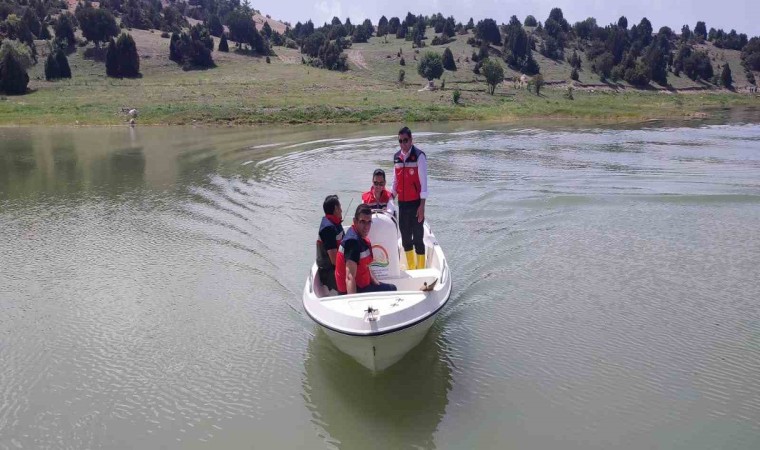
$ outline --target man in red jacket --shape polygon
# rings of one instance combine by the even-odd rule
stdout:
[[[376,169],[373,174],[373,185],[370,190],[362,195],[362,202],[368,205],[373,209],[386,209],[388,201],[390,200],[390,192],[385,189],[386,183],[386,179],[385,172],[381,169]]]
[[[427,169],[426,154],[413,145],[411,129],[404,127],[398,132],[398,138],[400,150],[394,155],[394,178],[392,188],[392,196],[397,199],[397,203],[399,214],[399,227],[402,239],[402,245],[406,255],[408,270],[425,269],[425,248],[423,240],[423,224],[425,216],[425,206],[427,195]]]
[[[367,237],[372,223],[372,210],[367,204],[360,204],[356,210],[352,226],[345,234],[339,248],[336,260],[335,278],[339,293],[344,294],[384,291],[393,291],[397,290],[395,285],[379,282],[371,271],[370,265],[373,261],[372,245]]]

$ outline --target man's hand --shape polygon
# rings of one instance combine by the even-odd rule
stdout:
[[[417,210],[416,216],[419,223],[420,223],[424,222],[425,214],[425,204],[421,203]]]

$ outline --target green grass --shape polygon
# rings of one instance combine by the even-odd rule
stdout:
[[[465,61],[474,49],[466,44],[467,36],[460,36],[448,45],[458,60],[458,71],[445,73],[446,91],[419,91],[425,81],[416,72],[415,50],[409,41],[376,37],[364,44],[356,44],[349,50],[351,70],[341,73],[312,68],[301,64],[301,54],[296,50],[276,48],[277,55],[267,65],[264,59],[231,53],[213,52],[217,67],[209,70],[185,72],[168,58],[169,40],[148,31],[132,30],[141,56],[142,79],[118,80],[105,77],[104,63],[84,58],[84,48],[79,48],[70,58],[74,79],[65,81],[44,82],[42,63],[30,70],[32,93],[16,97],[0,97],[0,124],[74,124],[115,125],[127,122],[121,108],[138,108],[140,124],[268,124],[435,121],[448,120],[520,120],[528,118],[576,118],[603,121],[640,120],[691,116],[710,108],[738,105],[757,105],[757,98],[718,91],[683,94],[626,89],[617,92],[606,89],[575,89],[573,101],[564,98],[565,86],[545,87],[540,98],[508,81],[498,87],[494,96],[487,94],[484,79],[471,71],[475,63]],[[536,55],[547,81],[560,82],[569,80],[569,63],[551,61]],[[583,83],[599,84],[598,77],[591,73],[584,58]],[[738,65],[738,52],[724,51],[716,56]],[[451,104],[453,89],[461,90],[460,106]],[[403,85],[397,84],[398,70],[404,68],[407,82]],[[429,46],[420,50],[442,52],[446,46]],[[403,52],[407,66],[399,66],[398,49]],[[743,80],[743,70],[735,69],[734,80]],[[678,80],[685,87],[692,86],[693,81]],[[505,76],[514,77],[516,73],[507,68]],[[37,46],[44,51],[44,41]]]

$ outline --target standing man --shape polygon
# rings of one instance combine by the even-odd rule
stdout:
[[[381,169],[377,168],[373,173],[373,185],[370,190],[362,195],[362,202],[369,205],[373,209],[386,209],[388,202],[390,199],[390,193],[385,189],[386,183],[386,179],[385,172]]]
[[[342,225],[342,209],[337,195],[328,195],[323,202],[323,210],[325,215],[322,219],[319,230],[317,242],[317,253],[316,258],[318,269],[318,275],[323,285],[330,289],[337,291],[338,289],[335,278],[335,267],[338,249],[344,236],[344,231]]]
[[[372,245],[367,237],[372,223],[372,210],[367,204],[360,204],[356,210],[352,227],[347,231],[338,251],[336,262],[335,278],[337,283],[339,293],[346,294],[386,291],[397,291],[396,285],[379,282],[371,271],[370,265],[373,261]]]
[[[399,214],[399,226],[402,238],[402,245],[406,256],[408,270],[425,269],[425,248],[423,240],[423,224],[425,216],[425,204],[427,196],[427,169],[426,154],[413,145],[411,129],[404,127],[398,132],[398,138],[400,150],[394,154],[394,178],[392,186],[392,196],[397,199]]]

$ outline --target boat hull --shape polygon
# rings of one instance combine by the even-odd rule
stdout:
[[[438,314],[437,312],[420,322],[404,329],[380,335],[364,336],[347,335],[322,326],[323,329],[332,343],[343,352],[352,357],[363,366],[374,372],[381,371],[391,366],[403,358],[409,351],[420,343],[430,329]]]

